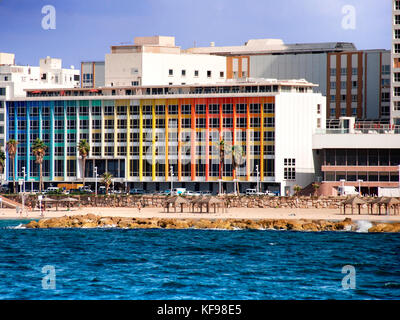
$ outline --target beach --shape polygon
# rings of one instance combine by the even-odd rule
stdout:
[[[343,220],[348,217],[354,221],[359,220],[381,222],[400,222],[400,215],[387,215],[347,214],[345,215],[341,214],[339,209],[321,209],[311,208],[307,209],[299,208],[230,208],[225,212],[210,213],[190,212],[186,210],[182,214],[177,207],[177,212],[164,212],[162,208],[141,208],[140,213],[138,208],[117,207],[119,208],[90,207],[83,207],[81,208],[75,208],[68,210],[61,208],[57,211],[53,209],[45,211],[44,218],[50,218],[66,216],[93,214],[104,217],[146,218],[190,219],[248,219],[252,220],[269,219],[274,219],[297,220],[301,219],[308,220],[325,220],[332,221]],[[8,209],[2,208],[0,211],[0,219],[41,219],[39,210],[33,211],[25,211],[22,216],[16,213],[16,209]]]

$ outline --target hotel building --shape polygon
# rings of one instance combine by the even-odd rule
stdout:
[[[251,39],[242,46],[216,47],[213,43],[210,47],[190,48],[185,52],[227,56],[227,79],[238,79],[247,77],[281,79],[303,79],[319,85],[320,92],[327,97],[327,118],[338,119],[342,116],[353,116],[359,119],[381,120],[389,122],[390,114],[390,50],[357,50],[354,44],[341,42],[327,43],[297,44],[286,44],[280,39]]]
[[[318,129],[325,130],[325,97],[313,91],[316,86],[306,81],[284,81],[255,79],[246,81],[234,81],[213,85],[144,86],[106,87],[94,89],[48,89],[39,91],[27,90],[27,97],[10,99],[7,103],[7,139],[14,138],[20,142],[15,160],[15,173],[18,178],[22,178],[22,167],[26,167],[27,181],[39,181],[39,169],[32,154],[31,145],[36,138],[41,138],[49,147],[43,163],[44,179],[46,186],[50,183],[81,181],[84,173],[87,182],[94,183],[93,170],[96,166],[100,175],[106,171],[112,173],[115,182],[128,187],[140,187],[150,190],[164,190],[170,187],[172,165],[174,187],[186,187],[190,190],[210,190],[216,193],[221,182],[225,191],[232,192],[234,187],[234,175],[240,182],[241,191],[260,182],[263,190],[277,191],[282,194],[292,193],[294,184],[305,186],[315,180],[315,162],[312,146],[313,133]],[[77,146],[80,139],[87,139],[92,147],[86,162],[86,172],[82,173],[82,161],[79,156]],[[232,161],[232,146],[240,150],[239,167],[234,168]],[[220,140],[225,144],[224,163],[220,162]],[[12,181],[12,174],[7,166],[8,180]]]
[[[391,97],[392,101],[391,106],[391,123],[394,124],[400,125],[400,0],[392,0],[392,53],[391,58],[393,67],[391,71]]]

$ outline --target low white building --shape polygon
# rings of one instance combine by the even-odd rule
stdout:
[[[15,98],[26,96],[26,89],[63,88],[75,88],[80,86],[80,70],[75,70],[72,65],[70,69],[62,68],[62,60],[49,57],[40,60],[39,66],[23,66],[15,64],[15,55],[10,53],[0,53],[0,148],[5,149],[6,138],[5,105],[5,101]]]
[[[111,54],[106,54],[105,59],[105,86],[131,86],[164,85],[209,84],[215,83],[224,82],[226,78],[226,57],[211,55],[183,53],[179,47],[175,46],[175,37],[153,36],[155,37],[136,37],[133,45],[111,46]]]

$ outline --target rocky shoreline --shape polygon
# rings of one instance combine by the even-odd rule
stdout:
[[[180,219],[158,218],[137,218],[115,217],[103,217],[92,214],[87,215],[67,216],[52,218],[42,219],[38,221],[34,220],[23,226],[29,229],[56,228],[113,228],[136,229],[212,229],[235,230],[247,229],[260,230],[281,230],[304,231],[360,231],[360,225],[348,217],[342,221],[313,220],[301,219],[297,220],[275,219],[261,219],[257,220],[243,219]],[[385,223],[371,222],[371,227],[364,231],[373,232],[400,232],[400,223]]]

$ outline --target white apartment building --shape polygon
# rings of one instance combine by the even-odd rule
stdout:
[[[6,138],[5,101],[15,98],[26,96],[25,89],[61,88],[72,88],[79,87],[80,83],[80,71],[73,68],[72,65],[70,69],[62,68],[62,60],[49,57],[40,60],[39,66],[23,66],[15,64],[15,55],[10,53],[0,53],[0,148],[5,149]]]
[[[105,86],[134,86],[157,85],[176,85],[217,83],[224,82],[226,78],[226,57],[220,56],[199,54],[183,53],[179,47],[175,46],[175,37],[155,36],[153,37],[136,37],[134,41],[134,45],[114,46],[111,47],[111,53],[105,55]]]
[[[391,107],[391,124],[395,124],[400,125],[400,0],[392,0],[392,50],[391,87],[391,96],[392,100]]]

